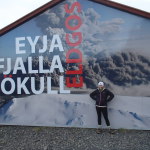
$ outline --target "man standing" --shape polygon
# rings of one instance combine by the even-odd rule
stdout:
[[[107,102],[111,101],[114,97],[114,94],[104,87],[104,83],[103,82],[99,82],[98,85],[98,89],[97,89],[90,94],[90,97],[94,100],[96,101],[96,109],[98,117],[98,128],[97,133],[99,134],[101,131],[101,114],[103,114],[106,124],[109,130],[110,128],[110,123],[108,118],[107,103]]]

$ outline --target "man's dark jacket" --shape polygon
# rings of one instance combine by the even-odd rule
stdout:
[[[107,106],[107,102],[111,101],[114,97],[114,94],[107,89],[103,89],[101,92],[99,89],[97,89],[91,93],[90,96],[92,99],[96,101],[96,105],[99,106]]]

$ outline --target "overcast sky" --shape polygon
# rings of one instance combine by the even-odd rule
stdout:
[[[29,13],[37,8],[50,1],[51,0],[1,0],[0,11],[0,29],[1,29],[6,26],[20,18]],[[150,0],[112,0],[114,1],[128,5],[136,8],[141,9],[145,11],[150,12]]]

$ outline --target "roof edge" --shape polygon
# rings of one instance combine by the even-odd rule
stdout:
[[[24,16],[10,24],[0,30],[0,36],[1,36],[6,33],[22,24],[27,21],[31,19],[41,13],[47,10],[47,9],[52,7],[56,5],[61,2],[66,1],[64,0],[53,0],[36,9]]]
[[[149,19],[150,19],[150,13],[136,8],[122,4],[112,1],[108,0],[88,0],[91,1],[95,2],[101,4],[102,4],[106,6],[115,8],[120,10],[123,11],[133,14],[139,16]]]
[[[61,2],[66,1],[64,0],[53,0],[49,2],[38,8],[26,15],[12,23],[5,27],[0,30],[0,35],[1,37],[4,33],[5,34],[11,30],[17,27],[27,21],[31,19],[39,14],[56,5]],[[123,4],[118,3],[113,1],[105,0],[90,0],[88,1],[92,1],[106,6],[118,9],[122,11],[123,11],[136,15],[146,18],[150,19],[150,13],[134,8]]]

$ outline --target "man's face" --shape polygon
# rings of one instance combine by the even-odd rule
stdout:
[[[98,87],[99,89],[103,89],[105,87],[103,85],[99,85]]]

